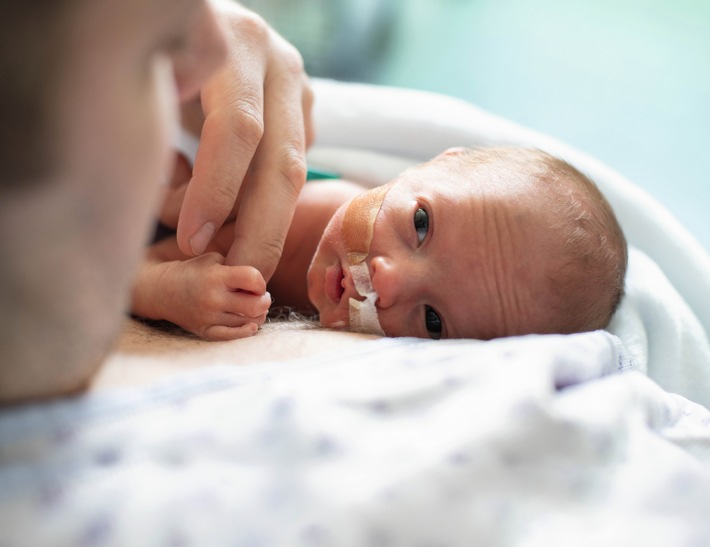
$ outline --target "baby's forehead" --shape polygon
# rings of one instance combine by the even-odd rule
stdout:
[[[449,199],[459,203],[486,203],[493,208],[504,207],[508,209],[527,206],[534,201],[540,206],[548,199],[540,189],[537,179],[524,170],[516,170],[502,169],[498,166],[484,163],[472,164],[453,157],[439,157],[428,162],[411,168],[403,172],[388,184],[397,189],[391,193],[394,199],[407,199],[410,192],[427,194],[435,198]]]

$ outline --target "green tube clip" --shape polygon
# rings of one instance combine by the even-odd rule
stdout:
[[[307,170],[307,181],[316,180],[327,180],[340,179],[341,175],[336,172],[316,167],[309,166]]]

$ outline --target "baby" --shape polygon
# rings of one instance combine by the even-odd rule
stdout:
[[[406,170],[388,184],[370,190],[344,181],[307,183],[302,192],[278,267],[268,286],[257,269],[223,264],[233,238],[232,225],[221,229],[205,255],[190,259],[181,254],[173,236],[152,245],[134,287],[133,312],[144,317],[167,320],[208,339],[232,339],[255,333],[272,303],[306,312],[317,311],[322,325],[392,336],[483,339],[531,333],[570,333],[605,328],[621,298],[627,258],[625,237],[607,201],[592,182],[568,164],[538,150],[515,148],[468,149],[454,148],[419,166]],[[245,326],[244,317],[254,318]]]

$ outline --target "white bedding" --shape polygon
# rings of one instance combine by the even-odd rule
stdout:
[[[486,342],[385,339],[309,359],[236,368],[224,363],[177,376],[154,387],[108,392],[50,404],[0,412],[0,547],[56,545],[415,546],[710,546],[710,411],[689,398],[710,407],[710,352],[708,346],[710,262],[678,223],[653,201],[626,180],[614,187],[614,177],[594,177],[608,192],[635,249],[632,253],[625,300],[608,331],[568,336],[531,336]],[[422,160],[452,144],[474,144],[477,140],[522,142],[539,137],[456,101],[428,94],[317,82],[319,147],[312,156],[358,176],[382,177],[408,162]],[[359,128],[368,117],[383,128],[358,137]],[[658,246],[648,234],[653,216]],[[559,144],[540,136],[553,152]],[[573,150],[569,156],[593,163]]]
[[[179,377],[158,387],[91,397],[0,415],[0,526],[3,545],[307,545],[458,546],[485,545],[696,546],[710,543],[710,411],[662,390],[632,365],[618,340],[605,332],[571,336],[535,336],[494,342],[387,340],[361,344],[355,350],[301,361],[238,368],[225,366]]]

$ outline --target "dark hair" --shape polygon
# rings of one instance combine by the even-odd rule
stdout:
[[[3,15],[0,19],[0,71],[3,81],[0,91],[0,192],[22,187],[49,174],[55,165],[51,144],[57,138],[53,130],[55,122],[58,81],[62,68],[62,37],[66,30],[69,8],[79,0],[5,0],[3,4]]]

